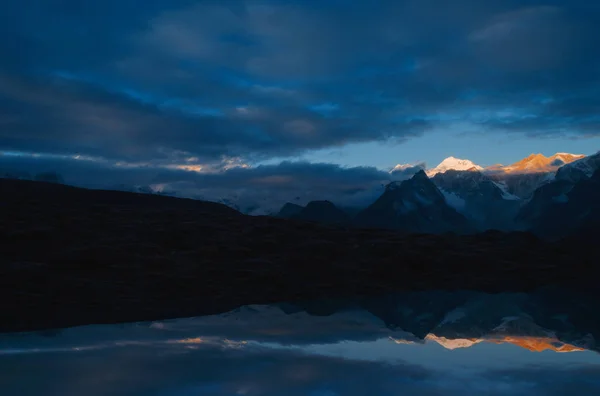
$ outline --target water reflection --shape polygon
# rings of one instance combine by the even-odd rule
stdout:
[[[0,335],[0,391],[2,395],[401,395],[600,395],[600,355],[597,341],[600,334],[599,305],[592,299],[548,291],[530,294],[428,293],[408,293],[384,297],[269,306],[249,306],[221,315],[159,322],[73,328],[51,333],[35,333]]]

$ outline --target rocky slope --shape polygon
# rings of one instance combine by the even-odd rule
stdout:
[[[538,234],[549,237],[559,237],[568,235],[585,224],[595,222],[598,210],[597,206],[600,201],[600,185],[598,181],[600,171],[600,152],[567,165],[559,169],[554,180],[538,188],[531,199],[519,211],[517,220],[527,227],[532,229]]]
[[[594,230],[600,223],[600,170],[597,170],[590,179],[585,179],[573,184],[561,179],[548,185],[546,189],[541,189],[530,203],[524,207],[520,214],[520,219],[527,221],[531,226],[533,231],[542,236],[554,238],[567,236],[577,232],[582,228],[588,228],[591,235],[581,235],[590,238],[596,236],[598,229]]]
[[[433,233],[454,232],[464,233],[472,231],[467,219],[448,204],[444,196],[422,170],[410,179],[399,183],[392,183],[388,185],[383,195],[371,205],[357,215],[355,224],[362,227],[371,227],[393,229],[411,232]]]
[[[481,230],[490,229],[508,230],[514,228],[513,220],[520,206],[520,199],[509,193],[500,185],[478,170],[464,171],[450,170],[436,175],[431,179],[444,195],[448,204],[464,215]]]

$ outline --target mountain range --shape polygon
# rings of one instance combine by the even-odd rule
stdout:
[[[426,170],[415,168],[415,173],[410,179],[389,183],[380,197],[374,202],[356,213],[341,214],[342,210],[330,202],[318,212],[290,203],[284,206],[277,216],[315,222],[332,223],[331,219],[337,219],[334,223],[349,224],[365,228],[384,228],[416,233],[442,233],[446,232],[469,233],[492,229],[505,231],[518,230],[531,230],[540,236],[557,237],[568,235],[592,224],[600,217],[598,203],[600,199],[600,153],[588,156],[564,153],[558,153],[549,157],[535,153],[509,166],[497,165],[485,168],[467,160],[449,157],[433,169]],[[397,165],[390,173],[414,168],[409,165]],[[311,202],[306,208],[314,206]]]
[[[223,204],[160,195],[86,189],[46,182],[0,179],[2,198],[0,205],[0,234],[4,243],[0,263],[0,306],[4,320],[0,320],[0,331],[22,331],[114,321],[138,321],[224,312],[247,303],[265,304],[281,301],[303,301],[352,295],[367,296],[414,290],[477,290],[497,293],[501,291],[525,292],[549,285],[590,293],[597,298],[598,266],[597,223],[581,223],[582,228],[571,237],[549,242],[523,232],[506,233],[490,231],[468,236],[420,234],[350,227],[324,226],[316,223],[279,219],[267,216],[247,216]],[[430,179],[420,173],[415,179],[395,184],[386,191],[390,203],[396,207],[391,226],[407,231],[412,225],[399,222],[414,221],[418,232],[445,232],[453,222],[462,227],[466,218],[446,204],[443,195]],[[416,335],[427,334],[459,305],[445,296],[433,307],[429,296],[414,301],[414,306],[428,315],[415,315],[406,310],[375,302],[369,309],[379,317]],[[585,204],[594,211],[598,204],[595,193],[598,175],[578,182],[566,195],[575,207],[565,208],[565,219],[569,226],[571,213],[586,213]],[[463,335],[435,330],[435,336],[448,338],[473,338],[470,334]],[[447,229],[437,229],[428,220],[429,215]],[[582,315],[582,320],[593,318],[593,313]],[[401,296],[401,301],[408,303],[411,296]],[[577,235],[586,235],[590,240],[585,241]],[[318,310],[328,309],[322,303]]]
[[[449,157],[433,168],[425,170],[423,165],[397,165],[390,172],[391,179],[400,178],[404,179],[388,183],[378,197],[371,204],[361,207],[340,207],[333,202],[322,200],[309,202],[305,207],[287,202],[275,216],[302,221],[366,228],[383,228],[416,233],[473,233],[487,230],[518,231],[530,230],[543,237],[555,238],[591,229],[600,217],[598,205],[598,170],[600,166],[600,153],[589,156],[565,153],[558,153],[548,157],[541,154],[533,154],[513,164],[505,166],[500,164],[483,167],[469,160]],[[3,172],[0,177],[41,181],[64,184],[62,176],[54,172],[44,172],[33,175],[26,173]],[[243,213],[268,214],[273,212],[263,210],[255,205],[250,207],[238,205],[235,197],[218,201]],[[175,192],[156,191],[148,186],[129,186],[119,185],[110,189],[148,194],[175,195]]]
[[[355,218],[355,225],[363,227],[398,229],[406,232],[433,233],[455,231],[463,233],[471,231],[468,220],[448,204],[443,194],[428,177],[425,172],[421,170],[410,179],[399,183],[395,182],[389,184],[382,195],[372,204],[359,213]]]

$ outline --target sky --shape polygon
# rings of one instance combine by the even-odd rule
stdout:
[[[99,2],[23,0],[3,5],[0,22],[0,167],[31,171],[61,168],[68,183],[92,186],[151,183],[194,197],[237,197],[276,185],[280,200],[290,200],[301,191],[310,190],[306,196],[344,196],[343,201],[361,200],[389,178],[385,171],[400,163],[435,165],[448,156],[467,158],[481,165],[510,164],[534,152],[594,154],[600,147],[600,55],[597,50],[600,33],[600,4],[587,0],[492,0],[484,2],[477,0],[382,0],[375,3],[365,0],[107,0]],[[207,177],[219,187],[208,191]],[[330,177],[336,188],[322,187]],[[362,198],[347,197],[360,189]]]

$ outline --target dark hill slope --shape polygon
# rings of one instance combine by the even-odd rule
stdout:
[[[53,184],[0,179],[0,331],[31,330],[84,324],[162,319],[223,312],[247,304],[305,300],[350,295],[376,295],[401,290],[466,289],[488,291],[528,290],[551,284],[580,289],[597,283],[596,260],[599,254],[597,243],[544,243],[530,234],[490,232],[478,235],[412,235],[382,230],[367,230],[322,225],[268,217],[245,216],[223,205],[175,198],[120,192],[87,190]]]

